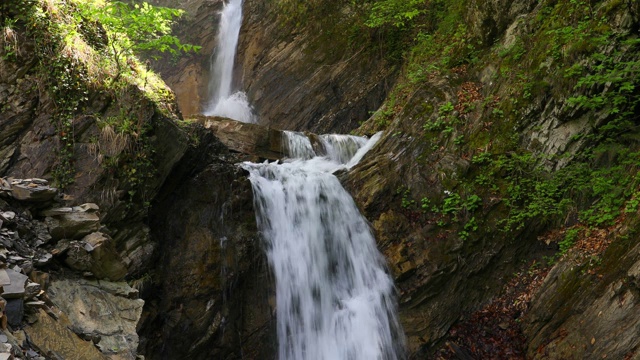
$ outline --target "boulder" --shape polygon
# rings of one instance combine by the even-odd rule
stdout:
[[[54,251],[55,254],[60,255],[66,254],[65,263],[74,270],[86,272],[91,272],[97,279],[107,279],[113,281],[122,280],[127,273],[127,269],[122,259],[116,250],[113,240],[108,236],[102,233],[96,232],[86,236],[80,241],[61,241]]]
[[[265,159],[275,160],[283,158],[282,139],[282,132],[277,130],[255,124],[245,123],[229,119],[217,117],[196,116],[195,119],[204,124],[206,128],[210,129],[219,140],[231,150],[248,155],[253,155]]]
[[[100,219],[97,213],[98,207],[94,204],[85,204],[75,207],[70,207],[50,209],[42,212],[42,216],[46,216],[45,222],[49,230],[50,235],[54,240],[67,239],[79,239],[99,229],[100,225]]]
[[[26,285],[25,290],[25,294],[24,298],[28,300],[33,298],[39,294],[42,289],[42,287],[39,283],[31,282],[30,282]]]
[[[88,252],[85,248],[82,242],[78,241],[74,241],[70,242],[64,242],[66,246],[64,251],[60,254],[66,254],[66,259],[65,257],[64,262],[71,268],[78,271],[89,271],[92,265],[92,261],[91,257]]]
[[[7,299],[7,303],[5,309],[8,323],[12,329],[17,329],[21,327],[24,314],[24,300],[20,298],[21,299]]]
[[[25,293],[25,288],[28,278],[27,276],[20,273],[11,269],[0,269],[0,280],[4,289],[2,296],[7,299],[16,298],[22,298]],[[8,280],[9,284],[5,284]]]
[[[116,283],[81,279],[75,280],[66,279],[52,282],[49,291],[50,300],[65,313],[70,322],[70,327],[75,333],[80,334],[85,338],[99,339],[97,345],[103,353],[119,359],[135,359],[138,345],[138,336],[136,332],[136,327],[141,315],[144,301],[140,299],[132,299],[128,297],[137,292],[125,283]]]
[[[10,182],[10,187],[11,195],[14,199],[22,201],[39,202],[45,202],[53,199],[58,193],[58,189],[48,186],[46,180],[40,179],[15,179]]]
[[[49,315],[43,309],[38,309],[35,313],[36,321],[32,324],[25,327],[25,331],[29,337],[31,344],[42,354],[56,354],[59,358],[70,359],[97,360],[105,360],[107,359],[91,342],[82,340],[67,327],[72,324],[64,313],[56,313],[58,320]]]
[[[102,233],[97,232],[88,235],[83,238],[83,242],[87,245],[88,251],[92,260],[90,270],[97,279],[107,279],[113,281],[122,280],[127,273],[127,269],[124,264],[120,256],[116,250],[114,243],[109,236]]]

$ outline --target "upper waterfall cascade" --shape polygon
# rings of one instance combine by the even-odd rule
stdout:
[[[220,22],[218,34],[218,45],[213,53],[214,58],[211,67],[211,75],[208,88],[209,94],[209,100],[203,112],[206,116],[221,116],[248,123],[255,123],[256,119],[245,92],[233,90],[233,76],[235,59],[240,30],[242,23],[242,8],[243,0],[230,0],[224,7],[220,15]]]
[[[282,163],[243,163],[243,167],[249,171],[253,188],[257,222],[265,242],[266,251],[276,279],[277,329],[279,344],[279,360],[394,360],[403,358],[403,337],[396,313],[393,281],[385,270],[384,259],[378,251],[370,228],[351,197],[332,173],[338,169],[352,167],[378,139],[379,135],[369,139],[339,135],[320,136],[324,156],[316,156],[310,140],[300,133],[287,132],[284,146],[292,158]]]

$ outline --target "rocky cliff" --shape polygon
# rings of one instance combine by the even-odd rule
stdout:
[[[398,68],[394,63],[369,48],[369,43],[358,44],[351,42],[341,33],[330,33],[331,27],[340,25],[343,20],[349,24],[354,20],[344,14],[340,6],[329,6],[331,24],[326,26],[326,33],[318,32],[316,28],[293,29],[291,24],[283,25],[277,4],[266,4],[260,1],[245,1],[243,23],[239,46],[235,76],[236,88],[246,91],[261,124],[281,129],[312,131],[318,133],[345,133],[355,128],[374,111],[378,109],[394,81]],[[188,13],[176,28],[176,33],[183,40],[204,47],[198,54],[179,60],[177,64],[168,61],[159,63],[157,67],[171,88],[176,92],[182,113],[186,116],[201,113],[203,105],[207,103],[209,71],[211,55],[214,51],[221,2],[196,0],[179,4]],[[166,6],[175,4],[157,0],[150,3]]]
[[[234,164],[238,159],[203,126],[181,122],[173,93],[135,57],[114,59],[105,48],[105,32],[101,25],[71,14],[81,11],[76,3],[33,2],[29,4],[2,4],[2,53],[0,59],[0,143],[2,187],[0,191],[1,271],[7,317],[2,326],[2,356],[23,358],[90,359],[136,359],[141,325],[163,321],[176,325],[179,318],[165,317],[184,299],[174,290],[193,280],[174,266],[176,261],[183,264],[186,258],[168,257],[178,226],[192,226],[196,234],[204,223],[193,217],[194,225],[172,208],[176,191],[209,191],[185,185],[195,177],[216,183],[224,173],[229,184],[241,176]],[[210,276],[214,290],[207,289],[202,309],[194,303],[183,309],[206,325],[216,317],[220,328],[229,319],[239,319],[239,308],[220,313],[228,294],[235,286],[236,272],[221,284],[222,269],[210,269],[221,264],[218,251],[207,255],[204,234],[193,241],[198,253],[216,261],[207,267],[197,268],[199,276]],[[259,251],[243,250],[254,246],[253,213],[245,214],[246,204],[252,204],[245,183],[236,195],[223,189],[209,193],[220,202],[203,202],[212,220],[217,222],[225,203],[239,202],[238,227],[248,227],[243,233],[232,227],[208,236],[213,246],[221,246],[221,236],[240,242],[238,258],[259,256]],[[212,343],[208,337],[184,333],[200,340],[198,350]],[[148,300],[147,308],[161,309],[159,321],[152,310],[142,311],[144,303],[141,296]],[[178,244],[188,258],[195,248]],[[264,326],[262,313],[254,326]],[[164,264],[171,270],[164,272],[155,264]],[[243,266],[253,266],[254,261],[243,260]],[[212,326],[209,338],[219,332]],[[195,301],[198,291],[187,295]],[[231,249],[228,268],[233,268]],[[170,231],[163,227],[168,224],[176,227]],[[158,329],[173,330],[169,324]]]
[[[405,9],[393,1],[355,3],[316,1],[295,9],[286,0],[267,3],[247,0],[237,65],[238,86],[246,90],[264,126],[320,132],[385,132],[381,140],[354,170],[339,175],[371,223],[397,285],[399,306],[411,358],[591,358],[638,358],[638,292],[638,138],[637,133],[640,8],[632,1],[448,1],[408,2]],[[61,35],[72,21],[69,5],[35,1],[37,17],[17,16],[24,10],[2,5],[3,32],[0,65],[0,176],[6,179],[0,192],[0,223],[7,285],[20,284],[17,297],[7,297],[10,333],[0,339],[15,356],[40,355],[55,358],[135,358],[139,335],[139,351],[148,358],[273,358],[273,286],[256,231],[249,184],[234,164],[244,159],[277,158],[277,133],[269,128],[257,131],[220,119],[181,120],[172,93],[132,57],[124,76],[113,65],[100,68],[96,53],[105,48],[99,24]],[[177,29],[186,41],[204,46],[202,52],[155,64],[175,92],[182,114],[197,114],[205,96],[209,57],[215,46],[216,14],[222,2],[193,0],[180,3],[187,13]],[[214,121],[209,131],[194,123]]]

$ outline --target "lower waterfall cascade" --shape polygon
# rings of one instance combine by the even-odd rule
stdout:
[[[257,223],[265,243],[266,252],[276,280],[278,360],[395,360],[404,358],[404,337],[397,317],[393,280],[386,271],[384,259],[377,249],[374,237],[369,226],[351,197],[333,174],[336,170],[352,167],[378,139],[379,135],[369,139],[343,135],[324,135],[322,142],[326,156],[309,156],[316,153],[301,133],[286,132],[284,148],[295,158],[279,163],[243,163],[242,167],[249,172],[253,189]]]

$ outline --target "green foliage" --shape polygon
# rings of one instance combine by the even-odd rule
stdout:
[[[417,84],[426,80],[430,74],[447,70],[455,66],[477,62],[478,49],[482,44],[471,37],[464,18],[467,7],[466,2],[459,0],[438,0],[425,3],[424,20],[418,28],[419,32],[414,36],[413,45],[410,51],[407,77],[411,84]]]
[[[472,212],[476,210],[482,205],[482,201],[481,197],[475,194],[472,194],[466,198],[464,205],[465,209],[469,212]]]
[[[421,200],[421,208],[424,212],[425,211],[429,210],[431,206],[431,202],[428,198],[424,197]]]
[[[462,231],[459,232],[458,235],[462,240],[464,240],[468,239],[471,234],[472,233],[478,230],[478,224],[475,217],[472,217],[464,226]]]
[[[411,207],[415,204],[415,200],[413,200],[409,198],[410,194],[410,189],[408,188],[399,188],[396,193],[402,194],[401,203],[402,208],[403,208],[407,209]]]
[[[625,208],[636,209],[638,201],[634,200],[640,180],[640,152],[617,147],[611,144],[604,144],[586,152],[582,161],[577,161],[555,172],[549,172],[539,165],[542,159],[530,153],[502,155],[492,160],[482,153],[475,157],[473,163],[481,167],[482,171],[475,176],[474,183],[484,186],[491,184],[493,192],[500,195],[508,210],[508,216],[501,221],[504,231],[520,230],[533,221],[545,225],[558,224],[553,222],[565,217],[569,211],[580,209],[578,213],[580,221],[590,226],[599,227],[610,226]],[[616,157],[609,163],[599,164],[615,150]]]
[[[635,213],[640,207],[640,130],[638,116],[640,109],[640,55],[640,38],[619,22],[626,3],[620,1],[606,2],[578,0],[540,1],[531,13],[518,19],[520,23],[513,33],[515,40],[507,47],[480,43],[465,24],[468,7],[464,2],[434,0],[415,6],[421,12],[412,18],[394,23],[395,17],[381,10],[368,19],[380,16],[376,30],[398,26],[407,29],[411,50],[405,54],[405,63],[392,105],[384,108],[387,119],[395,114],[392,110],[406,105],[399,93],[408,93],[441,80],[455,86],[476,74],[482,74],[484,102],[482,117],[456,118],[453,103],[447,102],[437,108],[437,116],[424,116],[424,149],[457,153],[471,160],[470,170],[450,183],[442,180],[451,191],[441,199],[424,197],[417,206],[424,211],[431,210],[433,219],[443,226],[453,222],[461,238],[467,239],[474,228],[473,213],[482,207],[482,198],[491,199],[492,216],[498,217],[497,226],[504,231],[539,230],[577,220],[586,227],[607,227],[616,223],[624,212]],[[568,128],[584,125],[585,131],[571,136],[567,147],[549,149],[544,141],[548,128],[531,123],[549,115],[551,111]],[[372,3],[390,10],[396,5],[410,8],[411,2],[378,1]],[[570,230],[560,246],[562,252],[575,241],[577,230]],[[456,74],[447,74],[451,69],[466,64],[469,72],[454,70]],[[407,196],[402,207],[413,208],[417,205]],[[523,130],[534,135],[525,135],[527,149],[523,148]],[[555,150],[559,153],[554,156],[543,154]],[[491,71],[483,72],[495,65],[496,72]],[[428,150],[420,156],[429,158]],[[405,121],[400,116],[394,122]],[[393,15],[402,16],[400,10]]]
[[[451,192],[448,192],[445,197],[442,204],[440,212],[445,215],[452,214],[456,214],[463,209],[463,205],[462,200],[459,194]]]
[[[75,143],[75,124],[81,114],[86,115],[86,107],[99,90],[104,98],[119,104],[122,97],[128,97],[126,88],[152,90],[147,97],[165,101],[166,86],[141,64],[134,54],[144,52],[151,55],[165,51],[172,53],[197,50],[193,46],[181,44],[176,38],[170,35],[170,26],[181,11],[154,7],[147,4],[129,5],[121,2],[24,0],[2,4],[1,20],[6,33],[20,32],[23,37],[33,44],[37,75],[40,80],[41,91],[47,91],[55,106],[55,111],[51,117],[59,144],[57,163],[51,174],[58,186],[64,188],[72,184],[76,176],[74,151]],[[106,159],[105,165],[114,164],[124,174],[126,186],[131,195],[143,187],[144,183],[154,171],[150,160],[153,152],[145,135],[149,127],[147,115],[129,109],[108,120],[118,133],[134,138],[119,159]],[[17,50],[12,54],[3,51],[3,57],[8,56],[21,60]]]
[[[369,27],[376,28],[388,25],[399,28],[407,26],[417,17],[424,12],[424,0],[382,0],[374,2],[368,18],[365,24]]]
[[[579,91],[580,95],[569,98],[568,103],[574,106],[590,110],[596,110],[605,109],[608,115],[612,116],[612,120],[600,128],[600,132],[595,135],[599,141],[609,138],[615,138],[628,132],[627,130],[634,127],[633,120],[640,102],[640,95],[636,89],[638,85],[638,79],[637,75],[640,70],[640,59],[632,57],[628,61],[623,60],[626,54],[637,54],[640,49],[640,39],[632,38],[620,42],[621,46],[609,56],[597,53],[589,58],[590,62],[587,68],[583,70],[587,73],[580,77],[574,89]]]
[[[440,131],[444,129],[443,133],[449,133],[453,131],[453,127],[449,126],[445,126],[455,120],[452,113],[455,108],[451,102],[447,102],[440,106],[438,110],[438,118],[434,121],[430,121],[430,118],[423,126],[424,131]]]
[[[145,53],[155,58],[159,57],[159,53],[167,52],[171,54],[176,55],[182,52],[198,51],[200,47],[188,44],[182,44],[177,37],[171,35],[171,28],[175,20],[184,14],[183,10],[152,6],[145,2],[133,5],[118,1],[108,1],[102,6],[95,1],[79,2],[80,12],[75,14],[76,21],[80,22],[85,18],[97,23],[104,27],[109,45],[109,54],[116,63],[119,71],[123,71],[126,58],[141,53]]]
[[[570,228],[572,229],[567,229],[564,239],[558,243],[559,245],[559,255],[563,255],[567,253],[567,252],[575,243],[575,242],[578,238],[580,232],[580,228]]]

